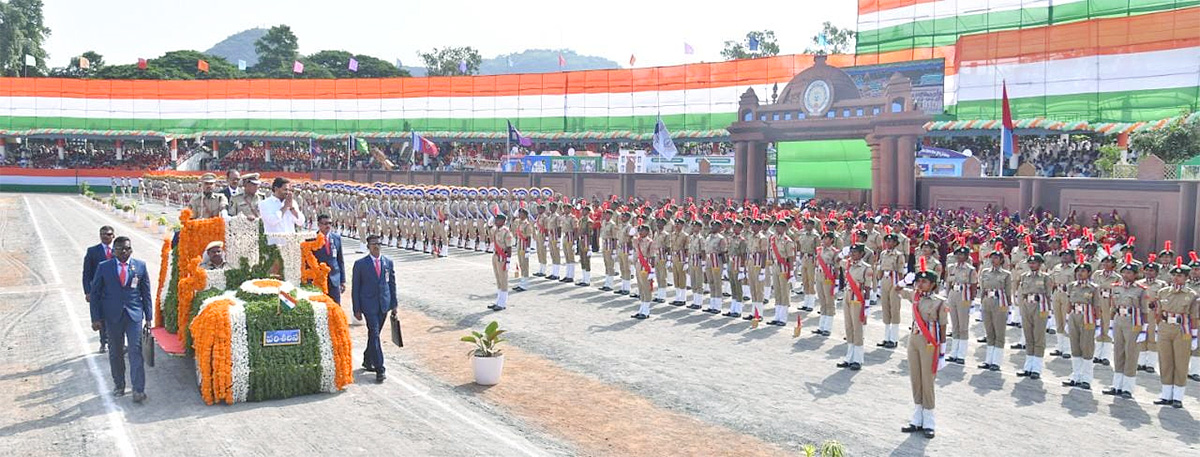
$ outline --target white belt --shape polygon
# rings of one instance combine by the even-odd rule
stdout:
[[[1134,309],[1126,307],[1117,307],[1116,310],[1118,315],[1128,316],[1132,316],[1135,312]]]

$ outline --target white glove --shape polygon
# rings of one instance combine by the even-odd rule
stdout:
[[[739,270],[737,278],[739,280],[745,280],[747,276],[746,271],[744,267],[740,268],[739,269]]]
[[[849,256],[849,252],[850,248],[851,247],[847,246],[843,248],[842,249],[840,253],[840,257],[845,258]]]
[[[947,361],[944,353],[943,353],[939,355],[938,364],[938,369],[940,370],[944,369],[947,365]]]
[[[1101,334],[1101,330],[1100,326],[1098,326],[1095,328],[1094,337],[1098,338]]]
[[[765,272],[760,272],[758,279],[758,281],[766,281],[766,276]]]
[[[654,273],[653,272],[648,275],[648,279],[651,283],[652,282],[654,281],[656,277]]]
[[[1141,332],[1140,331],[1136,339],[1136,343],[1142,343],[1146,341],[1147,337],[1147,333],[1144,331]]]
[[[1200,343],[1200,339],[1196,338],[1192,338],[1191,343],[1191,349],[1194,350],[1198,349],[1198,343]]]
[[[903,279],[905,284],[910,285],[912,285],[915,281],[915,274],[911,272],[910,272],[905,275]]]
[[[669,269],[673,269],[673,262],[669,260],[668,260],[666,264],[666,268]]]

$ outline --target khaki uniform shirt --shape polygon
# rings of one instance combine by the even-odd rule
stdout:
[[[202,219],[220,216],[222,212],[228,207],[228,201],[224,195],[216,192],[214,192],[206,198],[202,192],[193,197],[189,204],[189,207],[193,213],[193,218]]]

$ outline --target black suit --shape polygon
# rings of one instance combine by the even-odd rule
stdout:
[[[83,262],[82,283],[85,295],[90,296],[92,283],[99,264],[106,260],[110,259],[112,255],[111,246],[106,246],[102,244],[98,244],[88,248]],[[101,344],[106,346],[108,343],[106,327],[101,327],[99,334]]]
[[[325,263],[330,269],[328,280],[328,296],[336,302],[340,304],[340,298],[342,291],[342,285],[345,281],[345,272],[343,256],[342,241],[341,236],[331,231],[326,237],[327,246],[315,250],[314,254],[318,262]]]

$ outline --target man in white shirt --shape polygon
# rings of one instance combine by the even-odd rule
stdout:
[[[293,198],[290,186],[290,180],[283,177],[276,177],[272,184],[272,196],[259,203],[259,212],[262,218],[264,230],[268,237],[268,244],[273,245],[278,244],[278,240],[269,235],[277,233],[295,233],[297,227],[303,227],[305,223],[305,217],[298,207]]]

